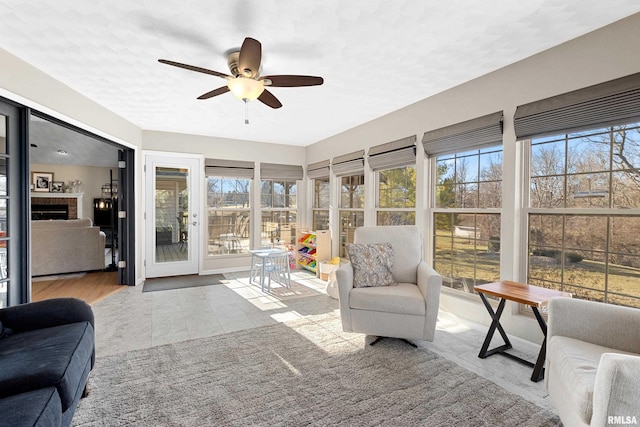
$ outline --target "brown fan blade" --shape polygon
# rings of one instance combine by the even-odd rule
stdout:
[[[256,77],[258,76],[261,60],[261,43],[253,38],[245,38],[240,50],[238,62],[238,72],[246,77]]]
[[[262,93],[258,98],[259,101],[270,107],[275,109],[280,108],[283,106],[280,102],[272,93],[265,89]]]
[[[207,99],[226,93],[230,91],[229,87],[228,86],[225,86],[221,87],[206,93],[198,97],[197,99],[204,100],[202,99]]]
[[[273,75],[271,76],[265,76],[261,77],[262,80],[266,80],[270,81],[270,85],[267,81],[265,84],[275,87],[294,87],[309,86],[322,85],[324,81],[322,77],[309,76],[295,75]]]
[[[178,67],[189,70],[198,72],[212,75],[223,78],[232,78],[229,75],[212,70],[207,69],[195,66],[177,62],[163,59],[157,60],[161,63]]]

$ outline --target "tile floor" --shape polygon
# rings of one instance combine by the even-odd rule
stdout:
[[[305,272],[292,272],[292,280],[307,287],[304,292],[276,297],[261,292],[259,286],[249,284],[248,272],[225,274],[226,280],[224,284],[175,290],[143,293],[142,286],[129,287],[93,305],[96,321],[96,347],[97,357],[191,339],[228,333],[234,331],[285,322],[310,315],[325,314],[339,316],[338,301],[327,296],[324,291],[326,283]],[[531,368],[498,355],[480,360],[477,355],[486,334],[486,327],[461,320],[456,316],[440,311],[434,343],[420,342],[420,345],[478,374],[488,378],[509,391],[519,395],[540,406],[555,412],[542,382],[534,383],[529,380]],[[539,347],[533,344],[513,337],[514,353],[533,361],[537,355]]]

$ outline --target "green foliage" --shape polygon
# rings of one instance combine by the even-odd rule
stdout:
[[[453,177],[441,178],[447,174],[449,167],[446,163],[442,163],[437,166],[437,177],[436,198],[436,207],[455,207],[455,181]],[[435,225],[436,229],[445,230],[451,230],[454,226],[459,224],[459,220],[457,212],[452,214],[442,214],[436,215]]]
[[[379,171],[379,207],[384,208],[410,208],[416,206],[416,168],[411,166]]]

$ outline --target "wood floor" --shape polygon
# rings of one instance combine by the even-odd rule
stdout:
[[[188,253],[187,251],[188,245],[185,241],[185,243],[175,243],[163,245],[156,245],[156,262],[169,262],[184,261],[188,260]]]
[[[61,276],[50,280],[36,281],[32,281],[32,301],[39,301],[47,299],[63,297],[73,297],[81,299],[91,305],[106,297],[122,290],[126,287],[118,284],[117,272],[92,272],[86,274],[82,277],[69,277]]]

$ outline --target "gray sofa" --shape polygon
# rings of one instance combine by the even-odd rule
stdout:
[[[85,391],[89,374],[95,363],[94,318],[90,306],[81,300],[70,298],[60,298],[0,309],[0,424],[14,427],[29,426],[70,426],[77,404]]]
[[[570,298],[555,298],[550,301],[548,307],[548,323],[545,385],[565,427],[582,426],[601,426],[640,423],[640,309],[631,308]]]
[[[93,226],[90,219],[78,219],[76,220],[53,220],[31,221],[32,247],[32,275],[36,276],[97,270],[105,269],[105,235],[98,226]]]

